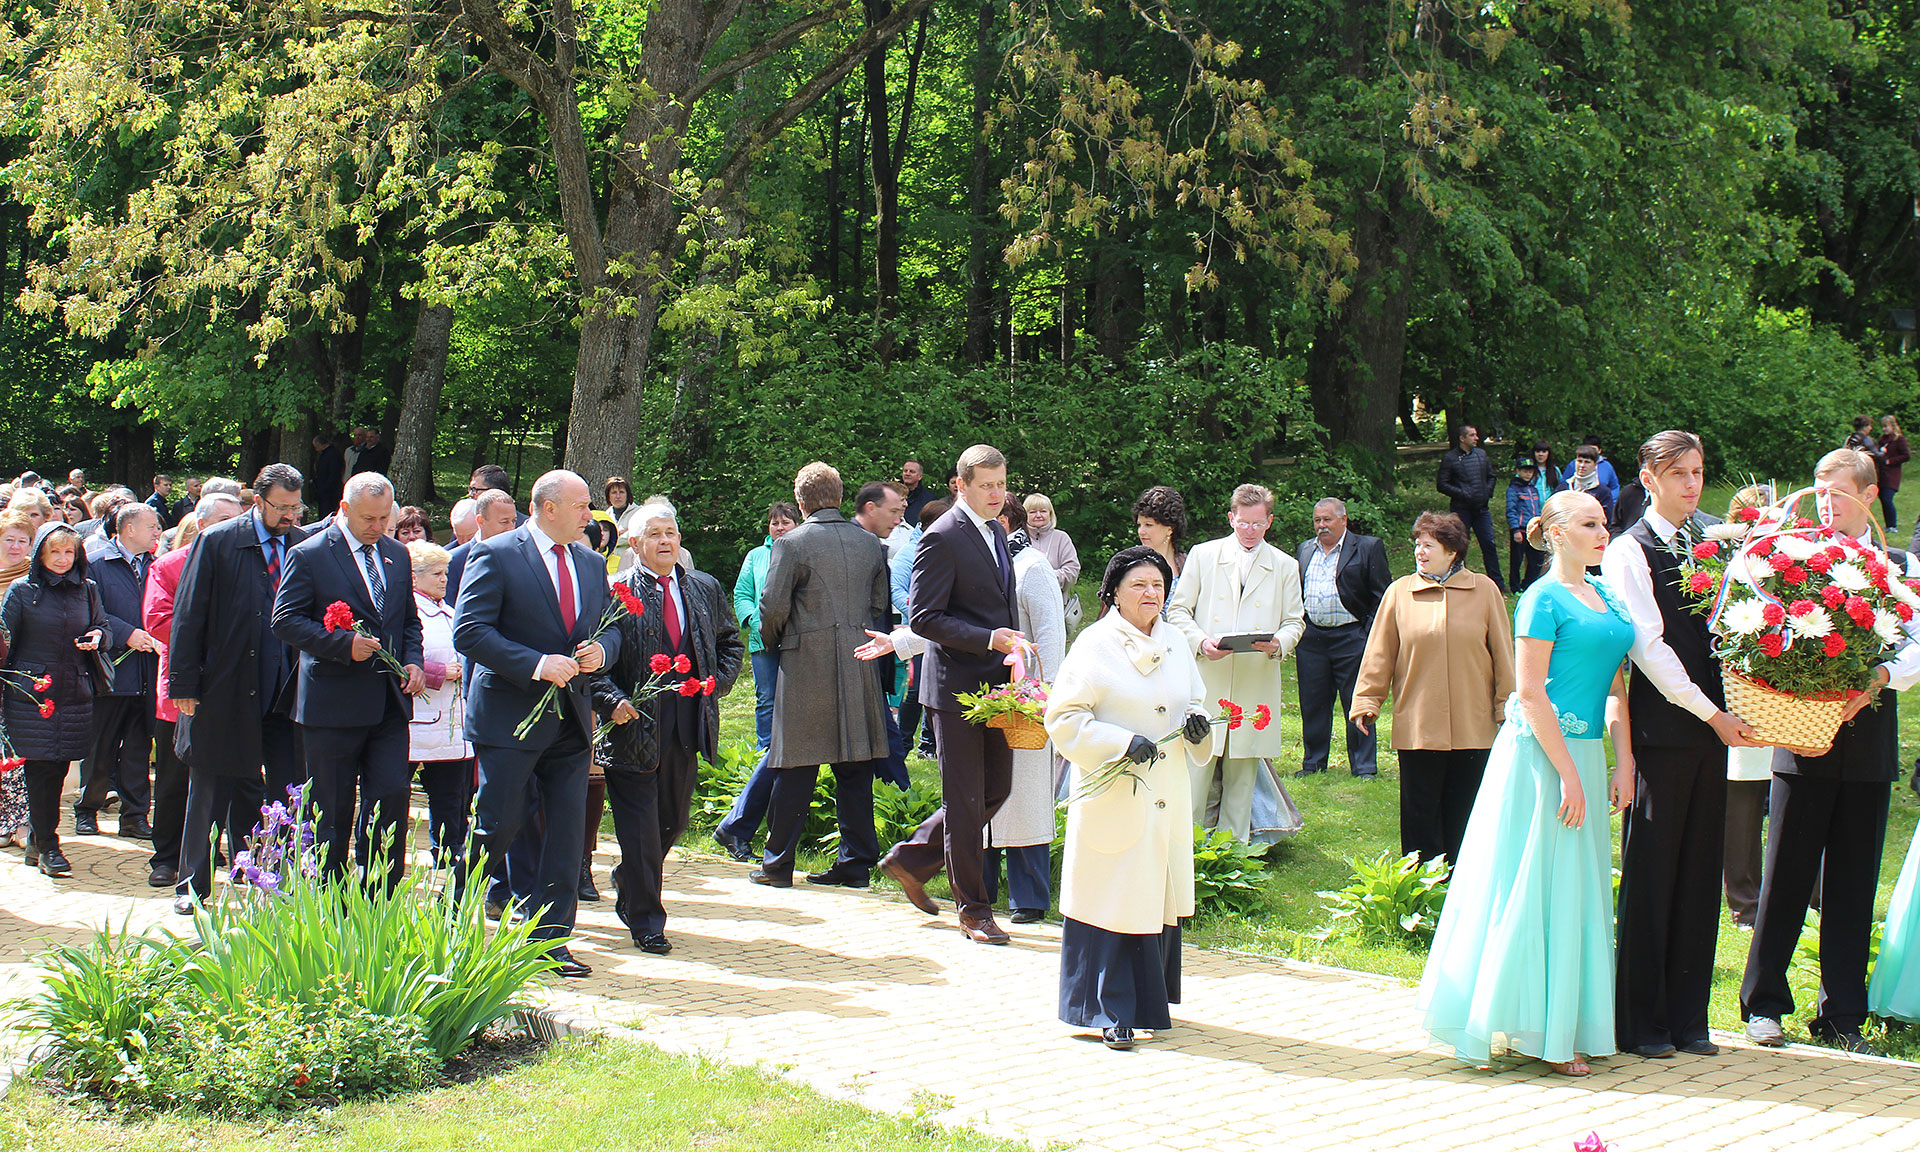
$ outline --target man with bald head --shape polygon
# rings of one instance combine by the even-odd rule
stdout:
[[[585,977],[591,971],[566,948],[576,913],[592,730],[590,676],[619,653],[619,631],[600,626],[609,597],[604,560],[581,540],[591,516],[590,492],[583,478],[566,470],[543,474],[533,485],[529,519],[514,530],[470,544],[454,626],[455,649],[476,671],[468,691],[465,736],[474,744],[479,767],[471,859],[484,858],[491,873],[500,873],[507,848],[527,820],[529,780],[548,819],[540,853],[534,908],[541,910],[535,937],[553,941],[550,953],[563,977]],[[522,736],[515,730],[530,717],[535,717]]]

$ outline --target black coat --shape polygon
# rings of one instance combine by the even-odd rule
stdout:
[[[1493,496],[1496,478],[1492,464],[1485,451],[1478,447],[1464,453],[1456,447],[1447,451],[1442,459],[1436,479],[1436,487],[1456,506],[1475,508],[1487,506]]]
[[[922,659],[919,701],[928,708],[961,711],[954,694],[976,692],[984,685],[1006,684],[1011,674],[1001,655],[989,647],[995,628],[1018,629],[1018,607],[1011,575],[1002,576],[997,560],[971,519],[958,504],[941,517],[924,533],[914,558],[910,588],[910,627],[931,643]],[[995,520],[989,526],[1004,551],[1005,531]]]
[[[108,659],[117,661],[110,695],[151,697],[157,677],[158,657],[153,653],[130,651],[127,641],[133,632],[143,627],[146,572],[136,577],[133,567],[113,540],[89,541],[86,558],[89,576],[97,587],[107,615],[109,632]],[[150,567],[154,557],[148,556],[145,563]]]
[[[91,630],[106,634],[107,620],[97,588],[88,580],[85,554],[77,554],[73,570],[59,577],[53,576],[40,564],[41,543],[56,525],[49,524],[36,535],[33,560],[27,576],[10,585],[0,606],[0,626],[8,641],[4,669],[34,677],[49,676],[53,680],[47,693],[36,693],[7,676],[3,714],[7,737],[17,755],[36,760],[70,761],[90,754],[93,737],[93,654],[77,649],[74,642]],[[49,699],[55,704],[51,716],[41,716],[40,702]]]
[[[699,699],[699,728],[694,741],[695,750],[714,762],[718,760],[719,700],[733,688],[747,652],[732,613],[730,597],[712,576],[679,567],[676,587],[685,593],[689,633],[683,640],[693,666],[688,676],[699,680],[712,675],[717,681],[715,693]],[[642,598],[646,607],[642,616],[624,615],[614,625],[621,635],[618,658],[592,679],[595,710],[603,719],[650,678],[649,661],[653,655],[670,652],[663,614],[663,598],[658,581],[645,567],[634,567],[619,579]],[[657,737],[666,727],[666,710],[678,699],[671,691],[653,697],[641,708],[642,719],[614,727],[598,758],[610,771],[652,772],[658,767]],[[688,677],[669,673],[668,680],[675,684]]]
[[[345,463],[342,449],[336,445],[330,445],[316,455],[306,487],[306,500],[319,514],[328,515],[335,510],[342,496],[345,478]]]
[[[351,658],[352,629],[327,630],[323,622],[329,606],[340,601],[351,606],[355,620],[403,665],[422,666],[422,629],[412,590],[412,566],[407,548],[386,535],[376,539],[376,550],[384,571],[383,614],[376,614],[353,542],[335,520],[291,550],[270,622],[274,634],[299,656],[290,715],[296,722],[313,727],[357,727],[379,724],[390,703],[411,719],[413,700],[404,693],[404,681],[376,656],[358,662]]]
[[[263,764],[261,719],[271,711],[285,711],[284,697],[292,680],[293,658],[270,627],[274,593],[256,528],[257,513],[252,512],[209,528],[197,537],[177,588],[169,657],[169,697],[199,701],[195,716],[182,715],[176,728],[176,752],[189,766],[227,776],[257,775]],[[308,533],[295,526],[284,537],[287,555]]]

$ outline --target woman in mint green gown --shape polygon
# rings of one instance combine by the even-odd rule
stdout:
[[[1892,896],[1877,958],[1874,964],[1868,989],[1869,1012],[1885,1020],[1920,1023],[1920,827],[1916,829]]]
[[[1430,1035],[1475,1066],[1487,1066],[1497,1048],[1540,1058],[1562,1074],[1587,1075],[1584,1057],[1615,1053],[1612,848],[1606,801],[1618,812],[1632,801],[1633,769],[1622,667],[1634,633],[1623,603],[1585,569],[1598,562],[1608,539],[1600,504],[1582,492],[1556,493],[1529,529],[1530,542],[1551,552],[1551,571],[1523,594],[1515,615],[1518,691],[1492,749],[1427,963],[1418,999]],[[1603,730],[1614,738],[1617,766],[1609,781]]]

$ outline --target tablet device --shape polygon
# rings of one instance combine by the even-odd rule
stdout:
[[[1270,632],[1249,632],[1224,635],[1215,640],[1216,645],[1221,649],[1237,653],[1252,652],[1256,643],[1273,641],[1275,635]]]

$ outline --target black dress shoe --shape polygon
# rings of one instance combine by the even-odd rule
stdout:
[[[1720,1049],[1718,1045],[1707,1039],[1698,1039],[1679,1046],[1678,1051],[1689,1055],[1714,1056],[1720,1054]]]
[[[928,915],[937,915],[940,907],[925,891],[924,885],[890,854],[879,863],[879,870],[897,882],[904,895],[917,908]]]
[[[1326,772],[1326,768],[1311,769],[1301,768],[1294,774],[1298,777],[1306,777]]]
[[[1670,1058],[1675,1054],[1676,1050],[1672,1044],[1663,1042],[1645,1044],[1636,1046],[1631,1049],[1632,1054],[1649,1059],[1663,1059]]]
[[[1813,1039],[1822,1044],[1855,1054],[1874,1056],[1882,1056],[1880,1050],[1871,1043],[1857,1030],[1843,1031],[1825,1029],[1812,1032]]]
[[[578,882],[577,899],[582,902],[599,902],[603,897],[597,888],[593,877],[590,857],[583,857]]]
[[[129,814],[122,816],[119,822],[118,835],[123,838],[151,841],[153,837],[153,831],[146,817],[142,814]]]
[[[771,873],[763,869],[756,868],[749,875],[750,881],[755,884],[779,888],[791,888],[793,884],[791,874]]]
[[[498,922],[504,920],[507,914],[506,908],[501,904],[488,899],[485,904],[485,915],[488,920]]]
[[[1114,1050],[1130,1050],[1134,1043],[1134,1034],[1132,1029],[1126,1025],[1102,1029],[1102,1040],[1107,1047]]]
[[[78,808],[74,808],[73,812],[74,822],[74,830],[76,835],[99,835],[99,829],[95,812]]]
[[[71,875],[71,865],[58,847],[52,847],[39,854],[38,867],[43,874],[52,878],[63,878]]]
[[[753,857],[751,846],[747,841],[738,838],[716,828],[712,837],[729,858],[737,862],[749,862]]]
[[[1045,910],[1039,909],[1018,908],[1011,911],[1010,922],[1017,924],[1029,924],[1043,921],[1045,917]]]
[[[828,886],[841,886],[858,889],[867,889],[871,882],[871,868],[852,864],[837,864],[821,873],[811,873],[806,876],[809,883]]]
[[[548,951],[548,957],[556,963],[555,974],[564,978],[577,979],[589,976],[592,970],[588,965],[576,959],[565,946],[555,946]]]
[[[636,935],[635,940],[636,946],[645,953],[664,956],[672,952],[672,945],[664,934],[654,933],[648,934]]]
[[[153,867],[148,878],[148,886],[155,888],[173,888],[177,883],[178,877],[177,870],[172,866],[163,864]]]

